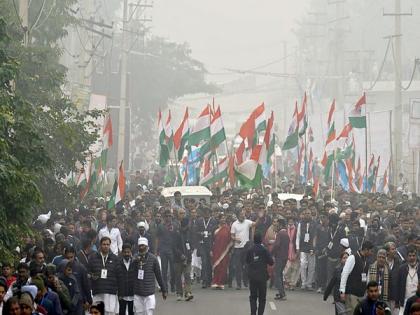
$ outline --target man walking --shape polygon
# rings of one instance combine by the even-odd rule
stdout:
[[[114,315],[119,313],[119,306],[117,294],[118,286],[117,278],[118,276],[118,257],[110,251],[111,245],[111,238],[104,236],[100,241],[100,249],[98,253],[94,253],[89,260],[88,271],[91,277],[91,281],[93,298],[93,303],[101,301],[105,304],[105,315]]]
[[[252,220],[245,219],[245,213],[242,209],[236,221],[232,224],[231,229],[231,236],[234,243],[234,249],[232,257],[233,262],[235,270],[236,281],[237,285],[237,290],[240,290],[241,288],[244,265],[246,254],[246,245],[247,247],[249,242],[250,236],[250,227],[255,228],[255,224]]]
[[[127,310],[129,315],[134,315],[133,309],[134,293],[133,287],[134,279],[136,275],[134,271],[134,267],[132,255],[132,250],[131,243],[124,243],[122,247],[122,257],[118,263],[118,285],[119,307],[119,315],[125,315]]]
[[[354,254],[350,255],[345,264],[341,275],[340,288],[340,299],[345,302],[347,314],[351,314],[359,301],[363,298],[365,291],[367,280],[369,264],[368,263],[368,257],[372,255],[374,245],[369,241],[365,241],[362,246],[361,249]]]
[[[269,252],[262,244],[262,236],[258,233],[254,235],[254,245],[246,252],[246,262],[248,266],[248,272],[250,295],[250,301],[251,315],[260,315],[264,314],[265,306],[266,302],[267,282],[269,278],[267,269],[267,265],[272,266],[274,262]],[[258,307],[257,304],[257,299],[258,301]]]
[[[155,293],[155,281],[157,281],[161,289],[163,299],[166,300],[167,292],[166,284],[163,280],[157,257],[148,251],[148,240],[145,238],[139,238],[138,243],[139,249],[139,253],[134,262],[136,279],[134,281],[134,311],[136,315],[153,315],[156,304]]]

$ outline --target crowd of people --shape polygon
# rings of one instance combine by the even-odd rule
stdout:
[[[165,300],[171,292],[178,301],[191,301],[194,297],[192,289],[198,282],[203,289],[223,290],[230,288],[238,290],[247,288],[258,276],[276,291],[274,298],[280,301],[287,300],[287,291],[314,291],[327,300],[329,296],[333,297],[336,314],[420,314],[420,272],[418,265],[420,246],[420,198],[414,194],[408,195],[397,191],[391,195],[375,194],[355,194],[337,190],[333,200],[328,192],[323,199],[303,193],[301,198],[279,199],[279,192],[304,192],[304,188],[287,180],[276,190],[267,186],[262,189],[214,189],[211,198],[191,198],[176,192],[172,198],[164,198],[161,194],[162,187],[155,184],[128,182],[126,200],[107,210],[107,198],[93,198],[77,209],[38,216],[33,225],[35,237],[28,237],[16,251],[22,260],[2,262],[2,276],[0,280],[0,307],[4,315],[27,315],[32,314],[55,315],[69,314],[82,315],[86,310],[94,314],[153,314],[156,304],[155,291],[159,290]],[[248,251],[260,242],[274,261],[261,274],[251,270],[252,260]],[[250,304],[255,306],[251,314],[264,314],[265,294],[256,294],[251,287]]]

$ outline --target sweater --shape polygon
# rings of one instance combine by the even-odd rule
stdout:
[[[134,295],[138,295],[144,297],[152,295],[155,293],[155,279],[156,279],[163,293],[167,293],[167,289],[165,284],[163,281],[160,267],[156,256],[148,252],[144,257],[140,256],[136,257],[133,264],[135,277],[134,280]]]
[[[92,293],[93,295],[100,294],[109,294],[116,295],[117,293],[118,284],[117,280],[118,274],[117,270],[118,266],[118,257],[111,252],[110,251],[106,258],[105,265],[103,263],[102,257],[100,253],[95,253],[90,256],[89,259],[88,271],[91,278]],[[106,271],[106,278],[101,278],[102,271],[104,268]]]

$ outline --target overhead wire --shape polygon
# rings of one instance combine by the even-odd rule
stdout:
[[[11,0],[11,1],[13,4],[14,10],[18,21],[20,26],[22,29],[23,31],[25,28],[22,23],[21,18],[18,11],[15,0]]]
[[[42,22],[41,22],[36,26],[32,29],[34,30],[38,30],[49,18],[52,13],[54,8],[55,8],[57,3],[56,0],[54,0],[53,4],[50,9],[50,10]]]
[[[392,37],[388,38],[387,48],[386,49],[383,60],[378,72],[376,79],[371,83],[370,87],[365,90],[372,90],[376,85],[380,78],[382,74],[383,69],[387,59],[388,54],[392,44]]]
[[[46,0],[43,0],[42,4],[38,12],[37,17],[35,21],[31,27],[29,31],[30,32],[34,29],[39,21],[41,16],[42,16],[45,6]]]

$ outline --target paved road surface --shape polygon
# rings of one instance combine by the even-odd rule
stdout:
[[[193,288],[194,300],[190,302],[180,301],[176,301],[176,296],[171,293],[166,301],[162,300],[161,295],[157,295],[157,307],[155,311],[155,315],[164,315],[168,314],[173,315],[236,315],[249,314],[249,291],[244,288],[239,291],[232,289],[226,289],[222,291],[207,289],[202,289],[196,286]],[[265,314],[296,315],[304,314],[319,315],[334,315],[334,309],[330,299],[327,303],[322,301],[322,295],[314,292],[306,292],[298,291],[292,292],[288,291],[287,301],[275,301],[273,298],[276,291],[268,289],[267,302]]]

